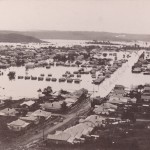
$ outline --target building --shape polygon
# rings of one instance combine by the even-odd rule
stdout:
[[[114,90],[113,89],[114,94],[118,95],[119,94],[123,95],[125,92],[125,87],[121,85],[115,85]]]
[[[70,145],[74,144],[79,143],[84,143],[86,139],[86,137],[89,137],[91,132],[95,129],[94,128],[99,126],[103,124],[104,118],[101,117],[96,115],[92,115],[90,116],[85,119],[80,119],[80,123],[74,126],[68,128],[63,131],[59,132],[57,132],[54,134],[49,134],[47,137],[47,143],[50,144],[72,144]]]
[[[8,128],[13,131],[22,131],[28,128],[30,124],[31,123],[28,123],[22,120],[19,119],[10,123],[7,123]]]
[[[43,111],[44,110],[54,112],[58,112],[62,111],[62,104],[65,102],[61,101],[57,101],[59,102],[46,103],[41,105]]]
[[[17,111],[13,108],[6,108],[0,111],[0,116],[17,116],[15,115],[19,112]]]
[[[150,102],[150,88],[147,84],[144,88],[144,89],[141,95],[141,100],[143,100],[145,102]]]
[[[20,106],[24,108],[29,109],[33,108],[35,105],[35,101],[29,100],[31,101],[26,101],[20,104]]]
[[[40,120],[39,119],[38,117],[30,115],[31,116],[21,117],[19,119],[27,122],[33,124],[38,124]]]
[[[39,119],[43,118],[47,120],[48,119],[51,117],[51,113],[49,112],[44,111],[39,109],[40,110],[37,110],[29,115],[27,115],[30,116],[30,115],[33,116],[40,118]]]

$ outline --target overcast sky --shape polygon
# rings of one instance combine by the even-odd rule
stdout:
[[[65,30],[70,31],[68,30],[75,31],[108,31],[112,32],[133,33],[143,33],[150,34],[150,0],[0,0],[0,30]]]

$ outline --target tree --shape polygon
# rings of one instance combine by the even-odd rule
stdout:
[[[48,87],[44,89],[42,93],[46,96],[50,96],[52,92],[53,92],[51,87],[49,85]]]
[[[66,112],[67,108],[66,102],[63,102],[61,105],[62,111],[65,112]]]
[[[103,56],[106,57],[107,55],[107,53],[103,53]]]

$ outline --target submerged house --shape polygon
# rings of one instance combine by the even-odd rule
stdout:
[[[122,85],[115,85],[114,90],[113,89],[114,94],[119,95],[123,95],[125,92],[125,87]]]

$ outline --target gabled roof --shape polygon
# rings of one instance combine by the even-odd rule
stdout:
[[[36,103],[34,102],[36,101],[31,101],[33,100],[29,101],[26,101],[19,105],[23,106],[21,105],[24,105],[31,106]]]
[[[46,103],[42,105],[43,108],[48,109],[61,109],[62,107],[61,106],[63,102],[61,100],[60,102]]]
[[[40,110],[37,110],[30,115],[32,116],[43,117],[47,118],[51,116],[51,113],[49,112],[44,111],[39,109]]]
[[[21,120],[26,121],[36,121],[37,119],[37,117],[35,116],[29,116],[25,117],[20,117]]]
[[[47,138],[47,139],[52,140],[66,141],[71,137],[71,135],[67,133],[63,132],[59,134],[49,134]]]
[[[6,108],[0,111],[0,115],[10,115],[14,113],[18,113],[17,112],[14,108]]]
[[[20,126],[25,127],[30,124],[22,120],[19,119],[10,123],[7,124],[10,126]]]

